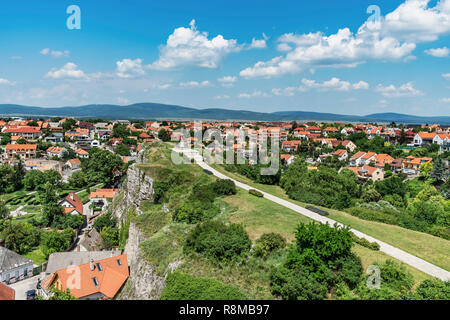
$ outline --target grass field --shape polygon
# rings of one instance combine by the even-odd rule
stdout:
[[[34,264],[39,265],[40,265],[46,261],[45,257],[40,248],[38,248],[24,255],[27,258],[33,260]]]
[[[450,260],[449,256],[450,250],[450,241],[423,233],[407,229],[392,225],[360,219],[344,212],[325,208],[324,209],[331,213],[329,217],[335,220],[401,249],[445,269],[450,271]],[[307,204],[290,199],[288,197],[282,188],[278,186],[257,184],[245,177],[227,171],[222,167],[215,165],[214,168],[220,172],[236,180],[247,184],[251,186],[301,206],[305,207]]]

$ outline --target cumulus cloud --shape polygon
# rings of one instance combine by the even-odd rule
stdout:
[[[369,84],[365,81],[361,81],[353,83],[339,79],[339,78],[334,77],[329,80],[321,82],[317,82],[316,80],[306,79],[301,80],[302,85],[297,87],[293,86],[282,89],[276,88],[272,89],[272,94],[279,96],[294,96],[298,92],[305,92],[314,89],[320,91],[341,91],[360,90],[364,90],[369,88]]]
[[[233,76],[227,76],[217,79],[218,82],[221,83],[222,86],[227,87],[232,87],[237,80],[237,77]]]
[[[424,94],[419,90],[414,88],[412,83],[408,82],[398,87],[394,86],[395,85],[384,86],[381,84],[377,85],[376,91],[382,94],[383,96],[392,98],[403,97],[409,97],[420,96]]]
[[[2,78],[0,78],[0,85],[13,85],[16,83],[14,82],[10,82],[12,81]]]
[[[425,53],[432,56],[440,58],[444,58],[449,56],[450,52],[450,49],[446,47],[442,47],[444,48],[437,48],[425,50]]]
[[[125,59],[116,62],[116,67],[117,65],[116,72],[117,76],[121,78],[133,78],[144,75],[145,73],[144,69],[142,65],[142,59],[139,59],[139,58],[134,60],[130,59]]]
[[[441,101],[442,102],[446,103],[450,103],[450,98],[442,98]]]
[[[249,46],[250,49],[258,49],[267,48],[267,42],[268,38],[263,32],[263,39],[257,39],[253,38],[251,43]]]
[[[211,85],[212,84],[208,81],[196,82],[198,81],[191,81],[187,82],[184,82],[180,83],[180,87],[189,88],[198,88],[207,87]]]
[[[290,33],[282,35],[278,40],[278,50],[287,53],[267,61],[259,61],[254,65],[241,71],[240,75],[245,78],[254,78],[258,77],[269,78],[282,75],[299,73],[306,69],[321,67],[354,67],[369,60],[388,61],[409,61],[413,59],[412,53],[417,43],[436,40],[440,35],[450,33],[450,0],[441,0],[433,8],[428,7],[429,0],[408,0],[392,12],[381,18],[377,24],[366,22],[354,33],[348,28],[340,29],[336,34],[326,35],[321,32],[302,34],[296,34]]]
[[[40,51],[40,54],[45,55],[49,55],[55,58],[63,57],[67,57],[70,55],[70,51],[66,50],[62,51],[52,50],[48,48],[45,48]]]
[[[54,68],[48,72],[45,76],[46,78],[59,79],[85,79],[86,77],[85,73],[81,70],[79,70],[77,65],[71,62],[70,62],[66,64],[60,69],[58,69]]]
[[[445,79],[450,80],[450,73],[445,73],[447,74],[442,74],[442,75]]]
[[[194,66],[206,68],[217,68],[221,60],[230,53],[240,51],[242,48],[238,45],[236,40],[232,39],[227,40],[222,35],[218,35],[210,40],[207,32],[198,31],[194,20],[192,20],[189,28],[182,27],[175,29],[173,33],[168,37],[167,43],[160,48],[160,56],[158,60],[152,63],[149,67],[153,69],[162,70],[174,69],[187,66]]]
[[[270,95],[264,92],[257,90],[253,91],[255,92],[249,93],[243,93],[239,94],[238,98],[247,98],[264,97],[262,98],[270,97]]]
[[[224,99],[228,99],[231,97],[228,95],[219,95],[214,98],[215,99],[220,100]]]

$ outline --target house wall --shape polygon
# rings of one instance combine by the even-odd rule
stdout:
[[[30,263],[10,270],[4,272],[0,274],[0,281],[6,284],[16,282],[32,276],[33,276],[33,264],[31,261]],[[25,278],[25,274],[26,272],[27,276]]]

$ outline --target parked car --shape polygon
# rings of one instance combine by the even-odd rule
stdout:
[[[26,292],[27,298],[27,300],[35,300],[36,296],[36,290],[30,290]]]

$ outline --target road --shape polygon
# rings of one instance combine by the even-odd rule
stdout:
[[[27,300],[26,297],[26,292],[30,290],[36,290],[36,286],[38,282],[38,279],[43,279],[45,275],[46,274],[39,274],[41,275],[34,276],[18,282],[8,285],[10,287],[15,290],[15,300]]]
[[[450,281],[450,272],[443,269],[424,260],[395,247],[372,237],[354,229],[350,229],[350,231],[360,238],[364,238],[371,242],[377,242],[380,246],[380,251],[425,273],[444,281]],[[257,190],[263,194],[265,198],[276,203],[299,213],[320,223],[327,223],[331,226],[337,225],[340,226],[344,226],[344,225],[332,219],[320,215],[293,203],[272,195],[263,191],[256,189]],[[194,159],[196,164],[206,170],[210,171],[217,177],[221,179],[228,179],[234,181],[236,186],[245,190],[255,189],[245,184],[231,178],[219,172],[208,165],[204,162],[202,157],[194,150],[190,149],[184,149],[174,148],[175,152],[183,152],[186,156]]]

